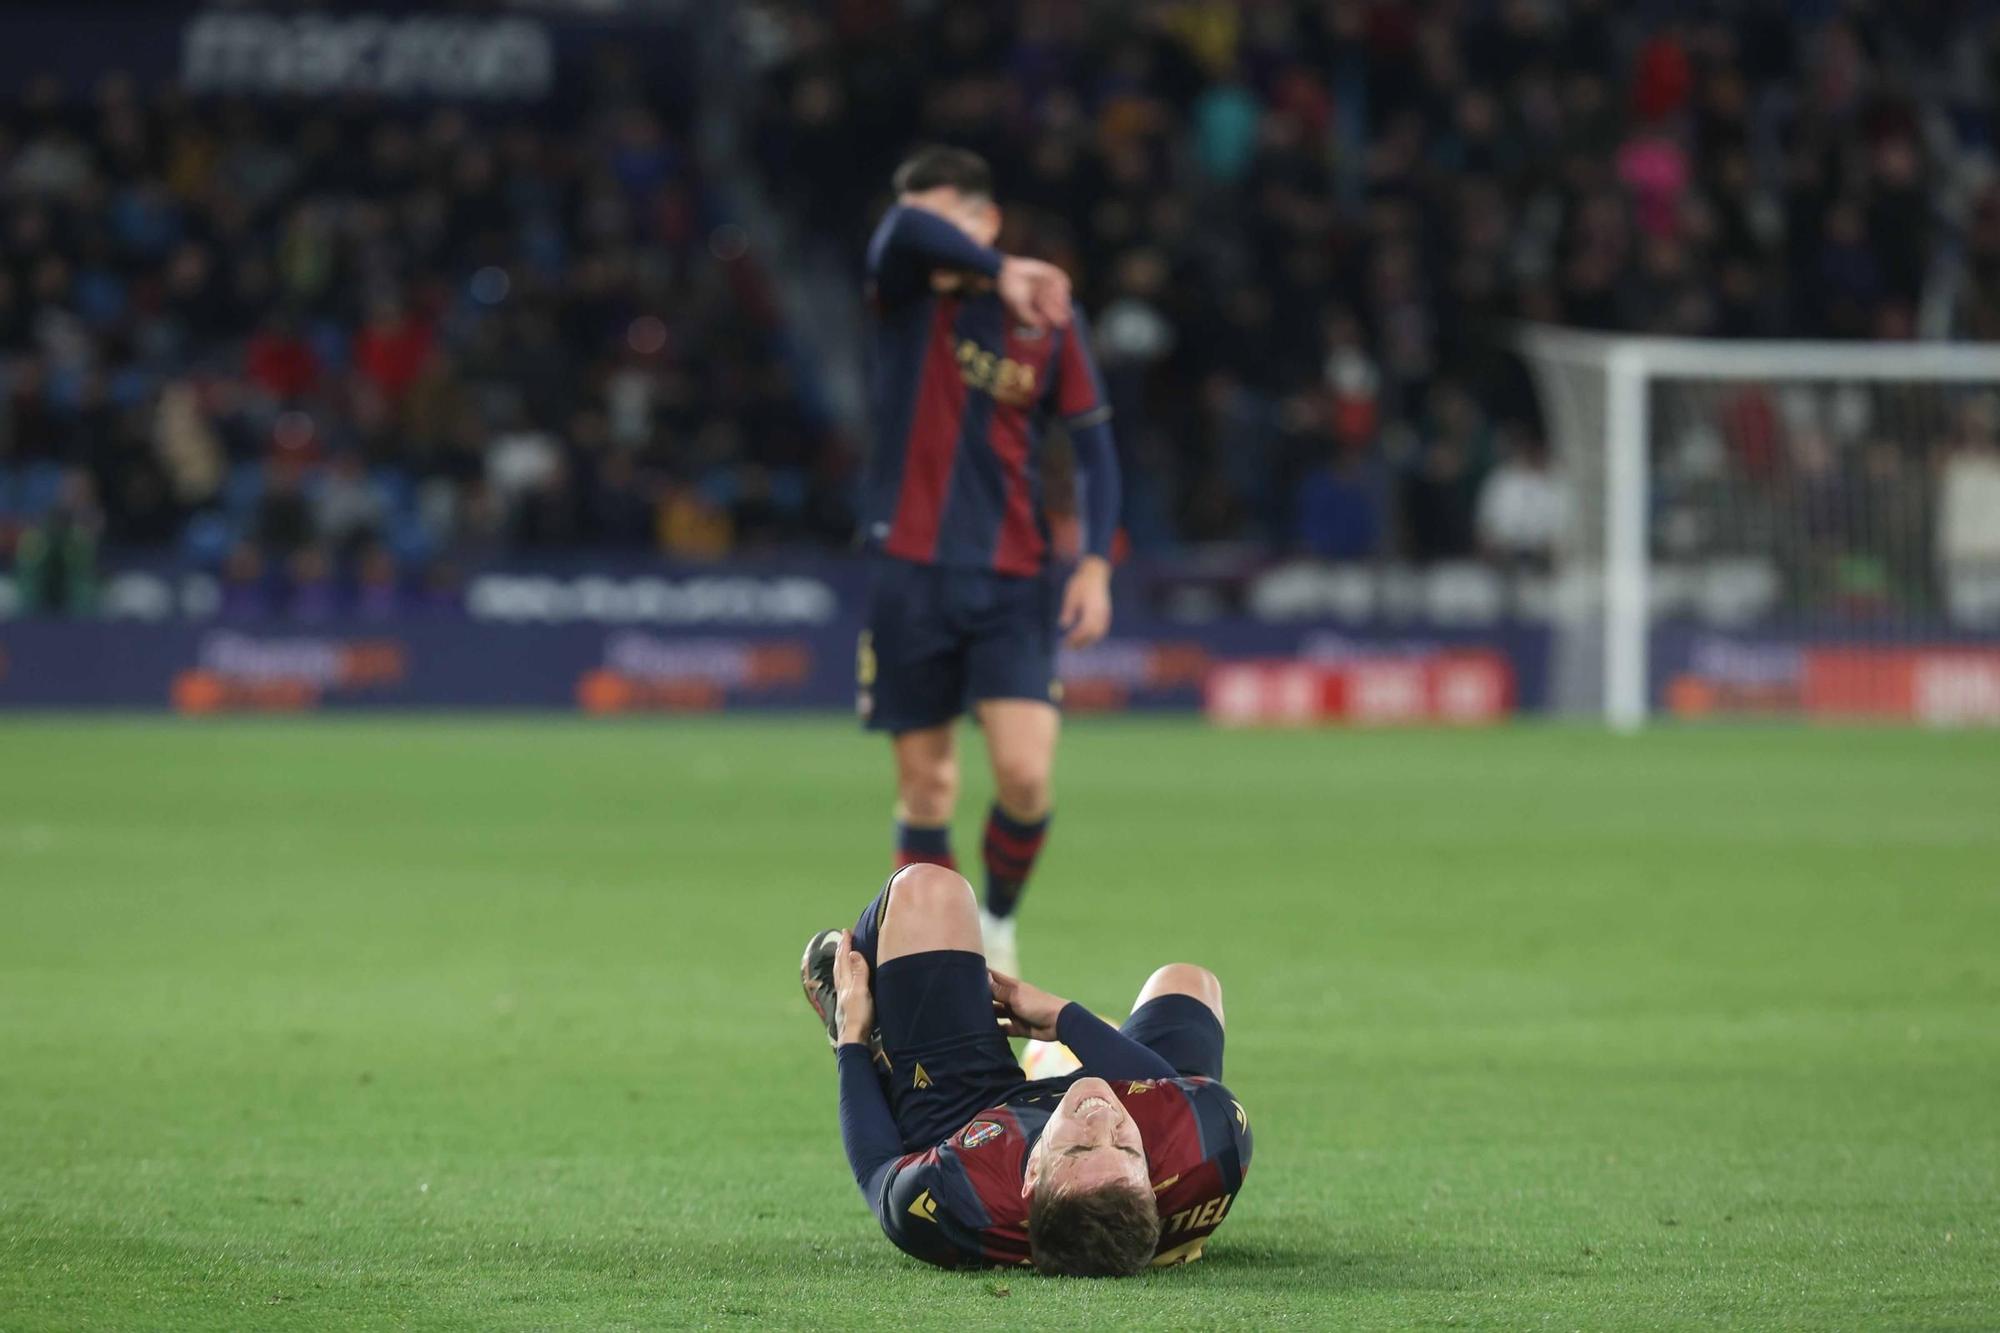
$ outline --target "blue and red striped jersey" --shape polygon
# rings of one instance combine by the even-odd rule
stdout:
[[[901,1249],[919,1259],[945,1267],[1026,1264],[1030,1257],[1027,1223],[1030,1202],[1021,1193],[1026,1159],[1073,1076],[1026,1085],[1004,1104],[986,1110],[941,1144],[900,1157],[876,1180],[875,1212],[888,1237]],[[1162,1226],[1153,1263],[1162,1266],[1199,1259],[1210,1236],[1225,1218],[1248,1173],[1254,1146],[1246,1112],[1225,1086],[1203,1077],[1111,1082],[1113,1092],[1140,1128]]]
[[[939,245],[940,219],[900,207],[885,218],[868,255],[872,320],[870,390],[875,438],[866,473],[862,510],[865,542],[891,556],[919,563],[981,568],[1012,575],[1035,575],[1044,569],[1051,546],[1042,501],[1041,450],[1045,432],[1059,416],[1077,433],[1106,421],[1109,412],[1080,314],[1068,329],[1031,330],[1012,322],[992,286],[1000,256],[962,237]],[[1115,458],[1107,446],[1086,459],[1079,446],[1081,480],[1108,498],[1116,494]],[[1086,548],[1097,554],[1108,550],[1111,532],[1086,531]],[[939,290],[937,274],[950,274],[950,290]]]

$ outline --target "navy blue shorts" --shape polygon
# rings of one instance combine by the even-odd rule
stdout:
[[[969,568],[920,564],[878,554],[872,562],[865,623],[857,648],[858,711],[867,729],[899,733],[947,723],[980,700],[1018,698],[1057,703],[1061,692],[1056,676],[1060,596],[1053,576],[1016,576]]]
[[[1028,1083],[995,1019],[984,955],[968,951],[942,950],[906,955],[876,966],[877,943],[890,898],[887,886],[863,912],[854,930],[854,947],[868,959],[872,972],[877,1024],[889,1067],[883,1076],[892,1112],[907,1152],[928,1149],[962,1128],[980,1112],[1008,1100]],[[1156,1052],[1182,1075],[1222,1079],[1224,1030],[1214,1011],[1189,995],[1166,995],[1146,1002],[1127,1019],[1120,1031]],[[1074,1075],[1044,1082],[1059,1092]]]

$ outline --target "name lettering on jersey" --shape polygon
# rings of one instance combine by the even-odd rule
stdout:
[[[1169,1223],[1163,1230],[1163,1234],[1173,1234],[1184,1231],[1206,1228],[1218,1224],[1226,1213],[1233,1195],[1225,1194],[1189,1209],[1178,1212],[1169,1219]]]
[[[935,1222],[938,1206],[930,1191],[926,1189],[917,1196],[908,1209],[909,1213],[925,1220]]]
[[[915,1066],[913,1074],[912,1085],[913,1089],[929,1089],[932,1085],[932,1080],[919,1061]]]
[[[961,1145],[967,1149],[975,1148],[1000,1136],[1004,1131],[1001,1125],[988,1121],[974,1121],[961,1133]]]
[[[957,345],[956,356],[962,378],[968,387],[985,392],[998,401],[1022,408],[1030,406],[1035,398],[1037,376],[1036,367],[1000,355],[982,347],[975,340],[963,339]]]

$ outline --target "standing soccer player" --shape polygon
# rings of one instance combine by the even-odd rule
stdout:
[[[875,556],[865,624],[858,648],[859,705],[866,727],[891,735],[898,782],[896,865],[930,862],[956,868],[948,834],[959,787],[954,720],[970,706],[985,733],[997,792],[981,844],[986,876],[982,923],[986,954],[1001,972],[1018,973],[1013,917],[1050,825],[1052,770],[1059,729],[1058,641],[1082,648],[1103,638],[1111,619],[1109,552],[1118,515],[1119,476],[1104,397],[1066,274],[1052,265],[995,251],[1001,220],[985,160],[964,150],[927,147],[902,164],[893,181],[899,198],[871,239],[867,257],[872,330],[870,384],[875,436],[865,482],[862,535]],[[1065,580],[1052,571],[1039,456],[1044,433],[1056,417],[1064,421],[1076,455],[1084,538],[1082,559]]]

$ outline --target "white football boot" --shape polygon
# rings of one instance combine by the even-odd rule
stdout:
[[[1020,978],[1016,937],[1016,921],[1012,915],[1004,918],[994,916],[981,906],[980,917],[984,952],[989,968],[1015,978]]]

